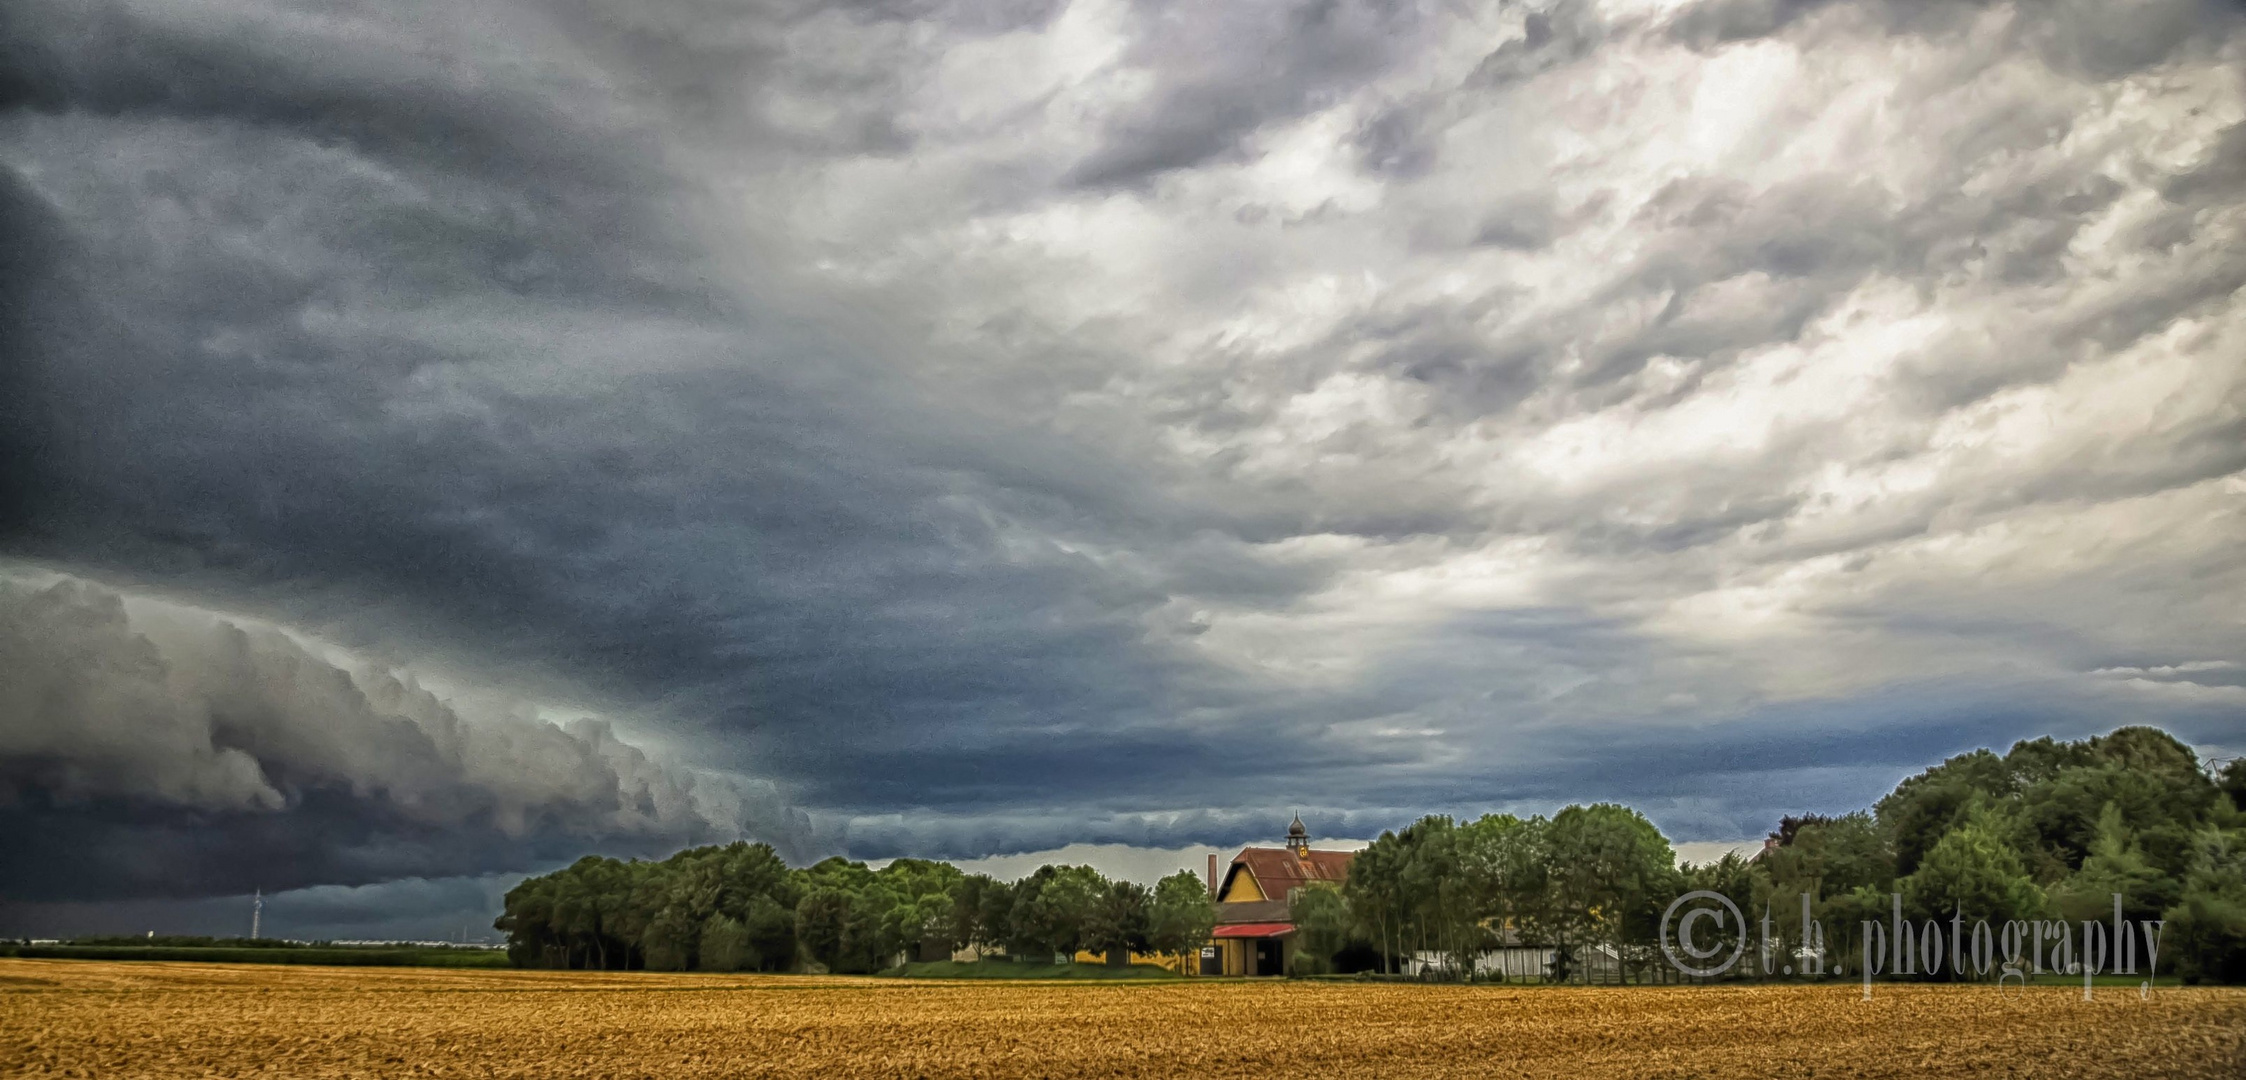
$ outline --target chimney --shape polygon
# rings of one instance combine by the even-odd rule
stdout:
[[[1208,887],[1212,900],[1216,898],[1219,885],[1217,876],[1218,864],[1218,855],[1212,851],[1207,857],[1207,873]]]

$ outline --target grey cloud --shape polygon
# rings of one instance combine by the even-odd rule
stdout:
[[[849,799],[865,746],[984,737],[988,769],[1042,763],[1044,750],[1008,743],[1008,730],[1145,720],[1183,673],[1137,621],[1162,603],[1157,570],[1110,572],[1031,533],[1138,496],[1063,445],[944,430],[879,400],[885,388],[850,357],[774,319],[716,311],[692,293],[632,291],[638,268],[679,254],[655,220],[672,187],[580,171],[555,183],[595,183],[621,210],[601,244],[558,233],[542,211],[541,147],[589,138],[576,123],[526,114],[478,171],[438,169],[412,144],[352,142],[342,152],[253,112],[232,129],[92,125],[75,113],[25,121],[12,154],[39,182],[17,191],[28,212],[56,222],[44,308],[81,311],[72,332],[41,337],[38,404],[72,449],[34,462],[35,524],[14,540],[21,552],[223,591],[281,620],[329,630],[338,599],[355,609],[340,638],[399,651],[464,649],[503,666],[570,669],[576,682],[634,702],[668,698],[711,764],[732,769],[810,763],[835,770],[812,789]],[[493,232],[540,267],[540,288],[509,287]],[[307,874],[422,872],[423,866],[342,868],[292,848]],[[95,166],[104,152],[138,157],[146,166],[119,176]],[[534,358],[566,372],[561,385],[521,377]],[[473,98],[430,98],[427,109],[480,110]],[[197,227],[174,234],[160,224],[163,213],[186,213]],[[485,220],[520,194],[533,211]],[[931,797],[867,780],[866,793]],[[335,829],[359,828],[348,806],[333,809]],[[630,156],[628,139],[580,151]],[[533,148],[519,168],[503,159],[516,145]],[[423,185],[369,182],[404,171]]]
[[[2125,189],[2109,176],[2053,176],[1985,196],[1942,189],[1921,202],[1902,202],[1877,186],[1833,176],[1806,177],[1751,195],[1737,185],[1692,176],[1669,183],[1638,210],[1636,220],[1659,231],[1647,254],[1600,298],[1607,303],[1662,295],[1670,299],[1648,322],[1604,339],[1571,334],[1594,359],[1573,380],[1590,389],[1635,375],[1650,356],[1696,357],[1719,367],[1745,348],[1797,339],[1804,326],[1874,273],[1920,276],[1956,272],[1970,261],[1986,260],[1996,281],[2010,284],[2052,281],[2064,273],[2061,259],[2084,224],[2109,208]],[[2059,332],[2061,341],[2087,331],[2108,348],[2122,348],[2198,304],[2236,289],[2238,268],[2225,259],[2184,280],[2146,279],[2144,291],[2107,309],[2095,324]],[[1954,407],[2025,379],[2041,378],[2070,362],[2067,350],[2058,347],[2014,358],[2012,366],[1929,364],[1915,388],[1929,407]],[[1772,282],[1751,304],[1709,306],[1695,303],[1702,290],[1750,274],[1768,275]],[[2035,119],[2023,122],[1966,151],[1967,159],[2035,142]],[[2227,149],[2219,148],[2209,163],[2170,184],[2171,190],[2206,171],[2218,174]]]
[[[2101,79],[2121,77],[2162,63],[2235,31],[2239,14],[2236,5],[2220,0],[2159,0],[2121,5],[2085,0],[2016,5],[2014,29],[2052,67]],[[1859,20],[1887,33],[1932,36],[1955,32],[1995,5],[1969,0],[1947,3],[1924,3],[1917,0],[1867,0],[1855,4],[1833,0],[1706,0],[1683,7],[1667,19],[1667,34],[1698,49],[1713,49],[1736,42],[1787,34],[1818,17],[1839,12],[1841,18]]]
[[[1418,93],[1376,109],[1352,136],[1362,167],[1372,173],[1405,181],[1423,176],[1434,167],[1444,127],[1458,119],[1468,101],[1506,92],[1515,85],[1588,56],[1614,31],[1589,4],[1563,0],[1544,9],[1524,12],[1520,37],[1511,37],[1487,54],[1457,87],[1430,93]],[[1541,193],[1515,198],[1484,221],[1473,242],[1525,249],[1541,248],[1550,238],[1537,232],[1517,233],[1518,224],[1505,221],[1508,212],[1519,213]]]
[[[810,821],[769,793],[659,765],[600,722],[549,723],[521,714],[467,718],[419,685],[378,668],[346,672],[278,633],[185,617],[136,628],[117,594],[66,579],[39,590],[0,578],[0,817],[10,821],[0,853],[11,899],[210,894],[262,882],[279,889],[323,882],[347,884],[484,869],[496,851],[612,845],[648,851],[703,838],[755,835],[801,855],[812,841]],[[185,830],[195,837],[184,852],[171,845]]]
[[[1328,99],[1327,95],[1380,72],[1415,41],[1424,20],[1416,4],[1323,0],[1304,5],[1167,7],[1151,6],[1140,10],[1146,32],[1138,40],[1131,60],[1147,68],[1156,81],[1148,97],[1107,124],[1099,147],[1073,166],[1068,179],[1086,187],[1132,186],[1154,176],[1236,153],[1242,139],[1266,123],[1295,116]]]
[[[1992,5],[1981,0],[1962,0],[1950,3],[1926,3],[1919,0],[1863,0],[1852,4],[1842,0],[1704,0],[1679,9],[1667,22],[1666,32],[1673,38],[1699,49],[1713,49],[1735,42],[1784,34],[1819,16],[1840,11],[1844,19],[1859,20],[1886,33],[1932,36],[1955,31]]]
[[[1364,169],[1373,173],[1400,178],[1411,178],[1424,175],[1435,162],[1436,152],[1422,130],[1427,122],[1422,110],[1405,105],[1384,109],[1365,120],[1354,134],[1354,142]]]
[[[2097,669],[2093,674],[2107,678],[2144,680],[2167,683],[2188,683],[2200,686],[2246,688],[2246,663],[2227,660],[2200,660],[2150,666],[2119,666]]]
[[[1573,0],[1561,0],[1545,10],[1530,10],[1523,17],[1522,37],[1510,39],[1485,56],[1466,81],[1465,88],[1479,90],[1501,88],[1588,55],[1610,32],[1591,5]]]
[[[2136,152],[2173,118],[2078,116],[2109,73],[2167,62],[2194,76],[2237,37],[2218,19],[2198,43],[2157,26],[2094,57],[2028,23],[1988,49],[1953,35],[1964,6],[1694,4],[1674,23],[1601,25],[1588,4],[1475,20],[1430,5],[1137,10],[1110,44],[1128,70],[1072,68],[1054,5],[477,4],[314,11],[258,6],[11,6],[0,143],[0,252],[0,552],[299,628],[399,672],[423,663],[627,711],[695,767],[786,779],[786,798],[655,765],[610,732],[487,718],[249,632],[164,636],[74,600],[52,614],[121,672],[154,656],[164,675],[72,684],[83,712],[154,733],[133,753],[18,724],[0,734],[44,749],[10,759],[9,867],[40,865],[51,895],[110,896],[471,875],[724,833],[800,828],[783,803],[820,815],[798,850],[969,856],[1095,840],[1176,846],[1267,837],[1275,809],[1300,808],[1333,834],[1369,834],[1418,814],[1618,796],[1709,840],[1759,834],[1780,811],[1851,807],[1951,748],[2108,720],[2016,682],[2036,670],[2110,714],[2216,731],[2237,709],[2124,693],[2221,691],[2215,676],[2118,678],[2221,655],[2230,631],[2200,609],[2237,590],[2220,513],[2168,540],[2073,551],[2107,501],[2210,488],[2240,467],[2235,384],[2210,367],[2158,424],[2060,418],[2060,445],[1937,448],[1934,433],[1978,404],[2043,391],[2170,331],[2188,356],[2219,348],[2246,262],[2234,252],[2240,128],[2197,154]],[[1881,115],[1962,114],[1888,141],[1878,162],[1777,112],[1728,151],[1665,144],[1697,118],[1608,65],[1716,63],[1720,40],[1764,36],[1808,67],[1879,57],[1907,32],[1941,62],[1909,69]],[[1728,381],[1758,357],[1910,322],[1882,308],[1838,329],[1820,321],[1882,289],[1915,298],[1938,329],[1860,388],[1806,359],[1791,383],[1853,394],[1852,414],[1802,426]],[[1331,109],[1339,135],[1296,176],[1229,170],[1259,131]],[[1956,568],[1916,543],[1964,545],[2052,533],[2050,582]],[[993,61],[950,82],[960,46],[1024,49],[1052,80],[1023,91]],[[1610,107],[1669,125],[1621,149],[1565,127]],[[1420,78],[1439,41],[1454,85]]]
[[[2162,186],[2162,194],[2172,200],[2188,204],[2202,203],[2246,189],[2246,121],[2228,126],[2206,160],[2167,180]]]
[[[655,228],[652,218],[631,215],[647,203],[615,198],[621,188],[659,195],[666,181],[652,166],[656,146],[620,123],[615,109],[596,99],[592,80],[543,72],[528,79],[494,80],[469,75],[474,17],[437,5],[419,6],[382,21],[339,19],[281,24],[255,5],[195,4],[156,14],[114,3],[62,4],[35,2],[20,7],[14,49],[27,89],[10,104],[35,114],[89,114],[141,120],[163,119],[290,133],[315,145],[348,145],[412,178],[456,188],[461,176],[515,185],[514,198],[474,207],[487,224],[531,221],[576,240],[579,251],[606,250],[618,227]],[[151,193],[176,198],[199,197],[235,216],[255,214],[191,183]],[[439,195],[430,210],[463,211]],[[372,187],[385,178],[363,174],[352,179]],[[371,229],[357,239],[383,239]],[[424,47],[400,49],[411,38]]]
[[[2124,6],[2085,0],[2067,0],[2023,9],[2030,17],[2030,33],[2053,66],[2080,70],[2093,77],[2115,78],[2165,62],[2183,50],[2217,39],[2237,29],[2241,13],[2236,4],[2215,0],[2156,0]]]
[[[1715,0],[1686,7],[1670,26],[1672,33],[1703,48],[1726,43],[1766,36],[1779,31],[1810,12],[1825,5],[1825,0]]]
[[[1329,797],[1335,788],[1322,784],[1272,788],[1269,805],[1300,813],[1323,833],[1367,838],[1431,812],[1468,816],[1489,812],[1548,814],[1566,804],[1613,799],[1643,808],[1674,840],[1701,841],[1760,835],[1784,812],[1843,813],[1868,806],[1906,777],[1951,755],[1987,745],[2001,750],[2020,737],[2081,738],[2116,726],[2102,708],[2110,699],[2096,693],[2073,701],[2016,686],[2000,696],[1976,688],[1935,683],[1901,687],[1849,702],[1821,701],[1751,709],[1715,725],[1678,718],[1613,724],[1550,720],[1510,725],[1499,736],[1513,751],[1463,765],[1423,766],[1400,773],[1360,772],[1345,801]],[[1274,820],[1270,809],[1215,809],[1187,803],[1186,810],[1135,812],[1087,807],[1063,819],[1000,810],[958,815],[938,806],[911,816],[866,816],[852,822],[854,849],[874,857],[909,854],[956,858],[1046,849],[1073,842],[1126,844],[1146,848],[1269,842]],[[2217,708],[2169,717],[2168,727],[2188,742],[2205,745],[2230,731],[2234,714]],[[1339,779],[1348,766],[1337,761],[1316,777]]]
[[[1542,248],[1551,242],[1559,225],[1557,212],[1550,200],[1525,199],[1494,209],[1474,236],[1475,242],[1513,250],[1532,250]]]

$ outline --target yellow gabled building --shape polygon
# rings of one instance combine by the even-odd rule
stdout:
[[[1292,954],[1294,929],[1288,909],[1296,890],[1315,884],[1341,885],[1356,852],[1311,850],[1303,821],[1293,819],[1283,848],[1250,847],[1240,850],[1218,879],[1215,856],[1211,855],[1210,876],[1218,914],[1212,944],[1203,950],[1200,974],[1247,976],[1284,974]]]

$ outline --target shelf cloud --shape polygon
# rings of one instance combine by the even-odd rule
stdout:
[[[526,868],[592,846],[657,853],[688,843],[756,835],[800,856],[810,839],[808,819],[779,805],[771,793],[657,763],[596,720],[557,724],[519,713],[467,717],[429,691],[378,666],[345,671],[280,632],[188,617],[149,633],[133,625],[118,594],[67,579],[37,590],[0,579],[0,712],[11,720],[0,734],[0,820],[13,838],[1,864],[14,898],[71,900],[210,895]]]

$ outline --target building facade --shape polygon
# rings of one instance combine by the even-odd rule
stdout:
[[[1201,974],[1251,976],[1286,974],[1295,946],[1295,931],[1288,908],[1298,889],[1321,885],[1339,887],[1346,879],[1354,851],[1316,851],[1309,847],[1306,827],[1298,816],[1292,821],[1283,847],[1246,847],[1219,873],[1215,855],[1210,856],[1209,877],[1218,915],[1212,942],[1202,953]]]

